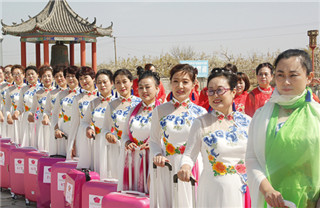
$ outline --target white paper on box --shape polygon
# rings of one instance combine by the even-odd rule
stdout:
[[[58,175],[57,179],[58,177],[57,184],[58,182],[57,186],[57,189],[60,191],[64,191],[65,185],[65,183],[66,173],[60,173],[56,174]]]
[[[103,196],[93,195],[90,194],[89,197],[89,208],[101,208],[102,200]]]
[[[0,151],[0,165],[3,166],[5,165],[5,153],[2,151]]]
[[[29,158],[29,174],[32,174],[37,175],[37,168],[38,160],[33,158]]]
[[[51,166],[44,166],[43,177],[43,183],[51,183]]]
[[[72,204],[72,200],[73,202],[72,197],[73,189],[73,185],[68,182],[66,184],[66,188],[65,197],[67,202],[71,204]]]
[[[22,158],[16,158],[14,159],[15,169],[15,173],[23,174],[24,172],[24,159]]]

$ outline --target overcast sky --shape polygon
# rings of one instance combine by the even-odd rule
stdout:
[[[173,47],[192,48],[197,52],[203,52],[210,54],[226,49],[235,55],[240,54],[247,56],[254,52],[261,53],[273,52],[290,48],[303,48],[307,47],[309,39],[306,31],[313,29],[320,30],[320,1],[301,2],[297,1],[283,1],[279,2],[273,1],[266,2],[252,1],[226,1],[222,2],[206,1],[197,2],[193,1],[138,1],[98,1],[68,0],[69,4],[74,11],[84,18],[88,17],[91,23],[96,16],[98,26],[108,27],[113,21],[113,34],[116,38],[118,57],[149,56],[157,56],[171,51]],[[10,25],[14,22],[20,23],[21,19],[28,20],[28,15],[35,16],[44,8],[49,0],[24,1],[0,0],[1,9],[0,14],[4,23]],[[6,34],[3,41],[3,53],[4,65],[20,63],[20,39]],[[98,64],[114,60],[113,38],[105,37],[97,39],[97,58]],[[27,44],[27,63],[35,63],[35,44]],[[91,63],[91,46],[87,43],[87,62]],[[79,48],[77,44],[75,62],[79,62]]]

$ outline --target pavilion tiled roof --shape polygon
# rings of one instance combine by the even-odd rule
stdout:
[[[43,34],[70,35],[74,34],[81,35],[92,35],[98,37],[107,36],[112,37],[112,22],[109,27],[105,28],[99,27],[96,26],[96,17],[92,23],[91,23],[74,12],[66,1],[67,0],[50,0],[44,9],[37,15],[29,18],[30,19],[19,24],[7,25],[1,20],[3,34],[5,35],[8,34],[16,36],[23,36],[29,34]]]

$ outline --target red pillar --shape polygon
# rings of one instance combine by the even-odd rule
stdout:
[[[41,58],[40,51],[40,43],[36,43],[35,48],[36,46],[36,66],[37,68],[40,67],[41,63],[41,59],[40,56]]]
[[[70,48],[69,46],[70,53],[69,51],[70,57],[70,65],[73,66],[74,64],[74,43],[70,43]]]
[[[44,40],[43,42],[44,46],[44,65],[49,65],[49,42],[48,40]]]
[[[81,51],[81,66],[85,66],[86,64],[86,51],[85,42],[83,39],[80,43]]]
[[[92,68],[93,68],[96,73],[97,71],[97,64],[96,49],[96,42],[92,42]]]
[[[22,42],[21,40],[21,65],[25,67],[26,67],[26,42]]]

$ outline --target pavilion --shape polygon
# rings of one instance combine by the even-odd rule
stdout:
[[[66,1],[67,0],[49,0],[48,4],[45,7],[39,14],[33,17],[29,16],[29,19],[25,21],[21,20],[21,24],[14,23],[11,25],[7,25],[1,20],[3,34],[6,35],[20,36],[21,48],[21,65],[26,66],[26,42],[35,43],[36,55],[36,65],[38,68],[41,64],[40,47],[41,42],[43,45],[43,58],[44,56],[43,64],[49,65],[49,44],[64,43],[69,44],[70,65],[74,65],[74,44],[80,43],[81,66],[86,66],[86,43],[92,43],[92,68],[96,71],[97,67],[96,48],[97,37],[102,37],[107,36],[112,37],[112,21],[110,26],[106,28],[98,27],[96,25],[96,17],[92,23],[91,23],[84,19],[74,12]]]

